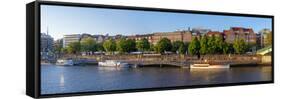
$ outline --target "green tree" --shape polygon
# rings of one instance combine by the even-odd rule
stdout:
[[[129,51],[128,44],[125,38],[122,38],[118,40],[117,43],[116,47],[118,52],[122,53],[127,52]]]
[[[183,45],[182,49],[183,47],[184,49],[184,42],[180,41],[176,41],[172,43],[172,50],[170,51],[174,52],[178,52],[181,45],[182,47]]]
[[[180,46],[178,50],[179,54],[185,54],[186,52],[186,48],[184,44],[180,45]]]
[[[188,53],[191,55],[193,55],[197,54],[200,49],[200,43],[198,39],[196,38],[198,37],[194,37],[189,45],[188,49]]]
[[[127,51],[130,52],[136,51],[136,41],[131,39],[128,39],[127,41],[129,50]]]
[[[222,48],[223,54],[227,54],[231,52],[230,49],[231,51],[231,46],[230,48],[231,45],[225,42],[223,42]]]
[[[67,52],[70,54],[78,54],[80,52],[81,48],[81,46],[79,42],[72,42],[71,44],[70,42],[66,48]]]
[[[135,41],[130,39],[126,40],[125,38],[121,38],[121,39],[117,41],[117,51],[119,51],[121,53],[130,52],[135,50],[136,43],[135,42]]]
[[[59,43],[54,44],[54,54],[55,52],[58,56],[59,58],[60,56],[63,52],[62,50],[63,48],[63,44],[62,40],[58,40],[59,41],[55,41]]]
[[[115,50],[116,52],[116,44],[114,40],[110,39],[108,40],[107,40],[103,43],[103,47],[107,53],[108,52],[112,54]]]
[[[68,53],[67,48],[68,47],[64,48],[61,48],[61,53],[65,54]]]
[[[144,51],[148,51],[150,49],[150,45],[149,41],[145,38],[142,39],[136,42],[136,47],[138,50],[143,52]]]
[[[216,50],[217,47],[215,41],[215,36],[210,36],[212,37],[208,38],[208,44],[207,42],[208,46],[207,44],[208,48],[208,53],[210,54],[214,54]]]
[[[156,47],[155,45],[156,49],[155,48],[156,52],[160,53],[164,53],[166,51],[171,51],[172,45],[171,41],[167,38],[162,38],[162,40],[161,38],[159,42],[158,40]]]
[[[223,42],[224,44],[223,37],[222,36],[218,36],[216,37],[215,38],[215,42],[214,40],[215,48],[215,53],[223,53]]]
[[[94,40],[94,39],[90,37],[86,37],[88,38],[85,38],[80,41],[81,45],[81,51],[86,52],[93,52],[97,51],[97,44]]]
[[[240,54],[245,53],[245,52],[247,48],[247,46],[244,40],[245,39],[235,39],[233,46],[234,49],[237,54]]]
[[[266,44],[265,45],[267,46],[272,45],[272,32],[270,32],[266,34],[266,38],[265,41],[266,39]]]
[[[96,48],[97,46],[97,51],[105,51],[104,46],[103,48],[103,43],[97,43]]]
[[[149,51],[155,51],[155,48],[154,44],[150,44],[150,48]]]
[[[204,55],[208,53],[208,39],[206,35],[204,35],[200,40],[200,54]]]

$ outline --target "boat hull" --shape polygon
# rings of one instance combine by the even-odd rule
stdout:
[[[227,69],[231,67],[228,65],[217,65],[203,64],[194,64],[190,65],[190,68],[193,69]]]

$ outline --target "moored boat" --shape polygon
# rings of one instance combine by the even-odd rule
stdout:
[[[107,60],[103,62],[98,62],[99,67],[100,66],[111,67],[129,67],[129,64],[121,61],[113,60]]]
[[[190,67],[192,69],[217,69],[215,68],[220,69],[221,68],[222,69],[226,69],[230,68],[229,64],[225,65],[217,65],[203,64],[191,64]]]
[[[73,60],[69,59],[58,59],[56,63],[56,65],[65,66],[73,66],[74,64]]]

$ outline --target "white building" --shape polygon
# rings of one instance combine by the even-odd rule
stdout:
[[[63,46],[64,48],[67,47],[68,44],[75,42],[79,42],[81,37],[81,34],[70,34],[68,35],[64,35],[63,40]]]

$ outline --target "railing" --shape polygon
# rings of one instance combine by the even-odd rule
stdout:
[[[268,46],[257,51],[257,54],[260,55],[264,55],[272,51],[272,45]]]

